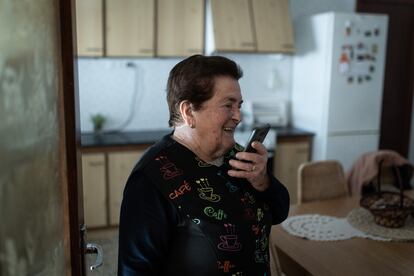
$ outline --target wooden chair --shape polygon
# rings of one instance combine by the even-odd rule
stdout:
[[[326,199],[348,195],[348,189],[342,165],[337,161],[331,160],[326,161],[316,161],[304,163],[298,168],[298,204],[316,200]],[[294,269],[286,258],[280,260],[276,248],[276,246],[270,236],[270,252],[271,260],[270,264],[271,270],[271,275],[282,276],[280,275],[285,275],[282,271],[287,270],[285,271],[288,275],[288,270],[293,275],[309,275],[304,271],[296,271]]]
[[[343,196],[348,195],[348,188],[342,165],[338,161],[332,160],[327,160],[325,161],[315,161],[304,163],[298,168],[298,204],[316,200],[320,200]]]

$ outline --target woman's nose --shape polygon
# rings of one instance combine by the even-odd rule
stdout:
[[[232,114],[232,119],[238,123],[241,122],[242,118],[242,114],[240,108],[235,108],[235,109]]]

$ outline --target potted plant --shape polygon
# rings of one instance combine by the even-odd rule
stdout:
[[[96,113],[91,115],[91,120],[93,124],[94,130],[95,133],[98,134],[101,132],[106,121],[106,117],[100,113]]]

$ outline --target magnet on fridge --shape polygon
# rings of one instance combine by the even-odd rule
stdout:
[[[340,58],[339,65],[339,72],[342,74],[344,74],[348,73],[350,68],[349,63],[349,59],[346,53],[342,53]]]
[[[368,60],[374,61],[375,58],[369,54],[365,54],[365,59]]]
[[[350,36],[351,34],[351,27],[352,23],[350,21],[346,21],[345,24],[345,34],[346,36]]]
[[[370,65],[369,68],[369,70],[372,74],[375,70],[375,66],[374,65]]]
[[[378,27],[374,29],[374,34],[375,36],[379,36],[380,32],[380,31],[379,27]]]
[[[370,75],[366,75],[365,78],[366,81],[370,81],[371,80],[371,76]]]
[[[354,79],[353,76],[349,76],[347,80],[349,84],[352,84]]]
[[[378,50],[378,45],[375,43],[374,43],[371,48],[371,51],[373,54],[377,54]]]
[[[366,37],[370,37],[372,35],[371,31],[365,31],[364,34]]]
[[[357,79],[359,84],[362,83],[363,79],[363,77],[362,76],[358,76],[358,78]]]

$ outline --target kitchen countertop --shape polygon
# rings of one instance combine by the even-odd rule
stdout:
[[[127,146],[133,145],[146,144],[153,144],[165,135],[171,133],[173,129],[164,129],[162,130],[150,130],[130,132],[118,132],[106,133],[104,132],[98,135],[90,132],[81,134],[81,144],[82,148],[97,147]],[[300,129],[292,127],[279,127],[275,128],[272,128],[276,133],[277,138],[284,137],[300,137],[313,136],[314,133]]]

